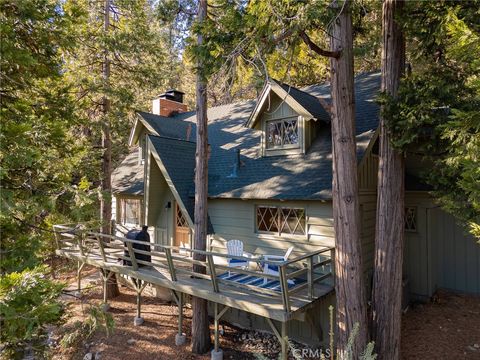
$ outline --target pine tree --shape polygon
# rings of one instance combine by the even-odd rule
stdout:
[[[85,148],[85,166],[79,169],[79,177],[83,177],[92,187],[99,189],[100,211],[97,213],[102,221],[103,233],[111,234],[111,189],[111,176],[114,165],[127,151],[127,137],[135,116],[135,108],[146,108],[148,98],[165,86],[168,74],[167,57],[163,41],[166,33],[156,20],[154,9],[148,1],[108,0],[100,2],[83,1],[68,1],[66,6],[79,7],[79,26],[75,34],[79,45],[74,51],[66,53],[67,74],[75,90],[78,103],[76,115],[83,120],[83,140]],[[107,291],[107,298],[115,297],[119,290],[113,280]]]
[[[77,163],[75,146],[69,133],[74,123],[72,115],[74,103],[68,88],[65,84],[62,69],[62,50],[73,48],[75,40],[71,35],[75,25],[75,15],[70,11],[62,11],[61,2],[50,0],[33,0],[29,1],[4,1],[0,4],[1,60],[0,86],[1,106],[0,156],[1,168],[0,174],[1,190],[0,210],[1,238],[1,272],[20,271],[28,267],[33,267],[42,261],[42,256],[50,255],[51,235],[48,230],[51,221],[62,216],[65,209],[64,203],[74,191],[70,185],[72,170]]]
[[[382,96],[383,111],[388,118],[387,125],[392,135],[391,140],[394,148],[408,155],[411,151],[421,156],[428,166],[428,172],[420,174],[425,182],[432,186],[432,195],[443,209],[451,213],[475,236],[480,240],[480,192],[477,185],[480,181],[478,160],[480,131],[480,83],[478,79],[480,75],[480,30],[478,23],[480,12],[479,1],[447,1],[429,2],[415,1],[406,3],[405,15],[400,20],[407,39],[407,57],[411,62],[409,74],[402,80],[396,98]]]

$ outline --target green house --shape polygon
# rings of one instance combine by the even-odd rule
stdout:
[[[298,89],[270,79],[256,101],[248,101],[208,108],[208,136],[210,147],[208,189],[209,194],[208,209],[208,251],[225,253],[227,240],[237,239],[243,242],[246,251],[256,254],[284,254],[287,248],[293,246],[293,256],[335,245],[332,209],[332,153],[330,119],[326,108],[330,103],[329,85],[325,84]],[[129,140],[131,152],[115,170],[113,181],[114,195],[113,212],[118,234],[144,224],[148,225],[153,242],[164,245],[191,246],[194,217],[194,182],[196,121],[195,112],[186,110],[181,92],[171,90],[154,99],[152,113],[139,112]],[[406,180],[404,292],[406,300],[428,300],[438,288],[480,294],[480,247],[457,225],[452,217],[441,210],[429,195],[429,188],[419,180],[419,174],[427,169],[415,155],[407,155]],[[378,158],[378,124],[379,108],[375,101],[380,85],[380,73],[369,73],[356,76],[355,83],[356,127],[362,251],[367,291],[370,291],[373,268]],[[332,291],[309,309],[304,322],[292,321],[288,324],[290,337],[313,345],[324,344],[328,334],[328,306],[335,303],[335,295]],[[264,318],[233,308],[227,316],[230,323],[257,329],[269,329]]]

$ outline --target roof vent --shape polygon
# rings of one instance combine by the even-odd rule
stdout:
[[[235,160],[233,165],[232,172],[231,174],[226,177],[229,178],[237,178],[238,176],[238,171],[240,167],[240,166],[244,165],[240,158],[240,149],[235,149]]]

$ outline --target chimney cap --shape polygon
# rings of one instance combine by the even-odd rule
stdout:
[[[166,93],[172,93],[185,94],[185,93],[179,90],[175,89],[169,89],[164,92]]]
[[[181,91],[173,89],[170,89],[166,91],[157,96],[159,97],[157,98],[171,100],[176,102],[183,103],[183,97],[185,93]]]

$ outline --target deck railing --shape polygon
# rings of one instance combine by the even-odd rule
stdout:
[[[214,252],[149,243],[101,233],[95,229],[90,229],[85,226],[54,225],[56,248],[68,252],[77,252],[81,261],[94,257],[96,261],[107,265],[118,264],[137,272],[141,266],[149,266],[167,271],[172,282],[181,281],[181,275],[207,280],[211,283],[212,291],[221,292],[221,285],[237,287],[252,291],[264,296],[273,296],[281,299],[285,312],[290,313],[290,297],[295,296],[300,296],[299,292],[305,289],[309,300],[315,299],[315,285],[330,278],[333,284],[334,247],[327,247],[284,261],[267,260],[257,257],[232,256],[225,253]],[[280,291],[260,287],[230,280],[219,276],[230,271],[236,273],[275,281],[279,281]],[[237,268],[232,268],[227,265],[227,260],[232,258],[252,263],[263,264],[267,263],[278,267],[279,275],[268,274],[261,271]],[[134,244],[150,246],[150,251],[135,249]],[[204,273],[193,272],[193,264],[205,269]],[[289,287],[289,280],[302,279],[299,283]],[[141,260],[138,255],[150,255],[150,261]],[[186,256],[181,254],[179,250],[190,255]],[[223,258],[224,265],[219,260]]]

